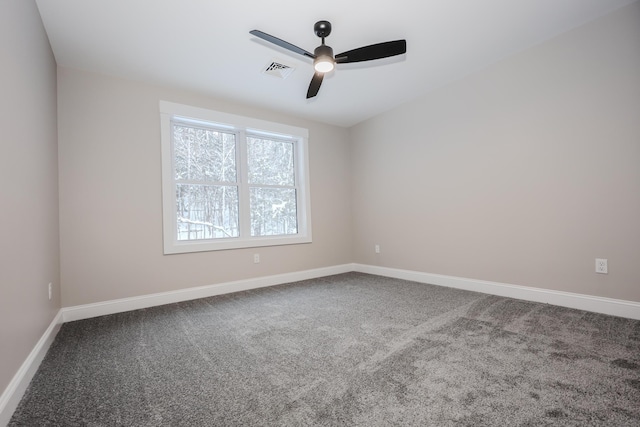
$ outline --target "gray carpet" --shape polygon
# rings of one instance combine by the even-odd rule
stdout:
[[[354,426],[510,426],[571,425],[640,426],[640,322],[582,311],[356,273],[335,276],[107,316],[64,324],[9,424],[13,426]]]

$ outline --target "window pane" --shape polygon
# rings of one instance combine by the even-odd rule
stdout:
[[[249,183],[254,184],[295,186],[294,159],[294,147],[292,142],[282,141],[277,141],[254,137],[247,137],[248,169]]]
[[[296,190],[287,188],[261,188],[251,187],[250,192],[251,226],[251,236],[269,236],[278,235],[297,234]]]
[[[237,186],[192,185],[176,184],[177,214],[177,240],[193,240],[238,237],[239,233],[238,226],[238,191]]]
[[[219,182],[236,182],[236,147],[235,134],[174,124],[173,128],[174,144],[175,174],[176,180],[214,181]]]

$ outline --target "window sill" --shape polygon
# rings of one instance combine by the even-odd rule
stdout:
[[[165,245],[164,250],[165,255],[211,251],[238,249],[273,246],[277,246],[301,244],[312,243],[311,236],[298,236],[292,237],[274,236],[266,237],[246,239],[241,239],[237,238],[195,241],[184,241],[169,243]]]

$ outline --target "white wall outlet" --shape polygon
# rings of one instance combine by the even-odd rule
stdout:
[[[601,274],[608,274],[608,260],[606,259],[596,259],[595,262],[595,272]]]
[[[380,245],[376,244],[374,247],[375,253],[378,254],[380,253]]]
[[[260,263],[260,254],[254,254],[253,256],[253,260],[255,264]]]
[[[48,299],[51,300],[52,298],[52,285],[51,281],[48,285]]]

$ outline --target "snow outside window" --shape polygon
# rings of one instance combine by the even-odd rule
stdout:
[[[164,254],[289,244],[306,243],[311,242],[310,207],[308,184],[307,130],[274,123],[161,101],[163,198]]]

